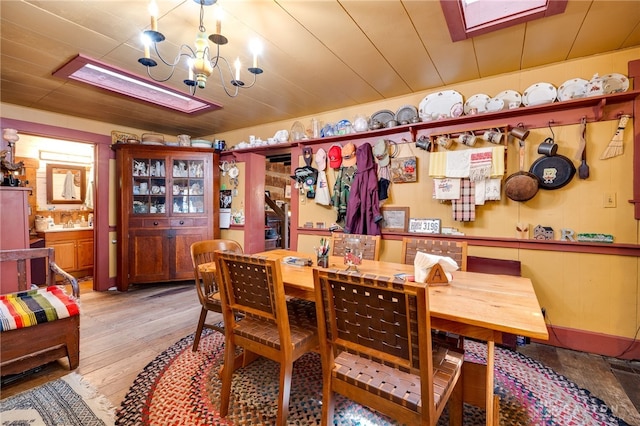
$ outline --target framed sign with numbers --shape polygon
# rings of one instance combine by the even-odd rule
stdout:
[[[434,234],[439,234],[441,231],[441,219],[424,219],[410,218],[409,223],[409,232],[413,233]]]

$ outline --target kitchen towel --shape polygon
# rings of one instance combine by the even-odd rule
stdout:
[[[457,200],[452,200],[452,205],[453,219],[457,221],[466,222],[475,220],[475,184],[468,179],[461,179],[461,197]]]
[[[456,200],[460,198],[461,179],[457,178],[437,178],[433,179],[434,185],[434,198],[440,200]]]

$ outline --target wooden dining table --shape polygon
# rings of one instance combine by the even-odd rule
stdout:
[[[494,373],[495,343],[501,343],[503,334],[513,334],[548,341],[548,333],[537,297],[530,278],[461,271],[455,271],[448,285],[429,286],[429,304],[432,328],[480,340],[487,342],[487,366],[468,362],[464,364],[464,401],[473,405],[486,407],[486,425],[499,425],[498,397],[494,395]],[[313,266],[300,266],[283,261],[281,265],[282,277],[286,295],[315,301],[313,274]],[[363,260],[357,268],[360,273],[387,276],[402,274],[413,276],[415,266],[388,262]],[[281,249],[277,249],[254,254],[273,259],[282,259],[286,257],[309,259],[312,265],[316,263],[315,256],[304,253]],[[346,266],[342,257],[330,256],[328,268],[345,270]],[[209,269],[212,265],[204,264],[202,268]]]
[[[513,334],[548,341],[548,332],[532,282],[529,278],[505,275],[455,271],[448,285],[429,286],[429,303],[432,328],[457,334],[487,342],[487,366],[470,363],[465,363],[465,401],[474,405],[486,407],[486,425],[498,425],[498,399],[494,395],[494,369],[495,343],[501,343],[503,334]],[[282,261],[281,266],[283,281],[287,295],[315,301],[312,267],[295,265]],[[399,274],[414,275],[414,266],[389,262],[362,260],[362,264],[357,266],[359,273],[389,276]],[[310,259],[315,266],[316,258],[308,254],[279,249],[255,254],[275,259],[291,256],[303,259]],[[328,268],[345,270],[346,266],[342,257],[330,256]],[[478,386],[478,379],[484,375],[483,383]]]

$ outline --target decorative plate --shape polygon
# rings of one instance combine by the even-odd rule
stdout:
[[[200,139],[196,139],[191,141],[191,146],[194,147],[207,148],[211,148],[213,143],[211,141]]]
[[[504,104],[504,109],[515,108],[519,108],[522,102],[522,97],[520,93],[514,90],[506,90],[500,93],[494,97],[503,100]],[[518,105],[511,107],[512,102]]]
[[[522,100],[524,105],[527,106],[541,105],[555,102],[557,95],[557,89],[550,83],[541,82],[532,85],[524,91]]]
[[[609,94],[623,92],[627,91],[629,87],[629,81],[627,77],[621,74],[613,73],[614,74],[609,74],[602,77],[604,82],[603,87],[603,94]]]
[[[504,107],[504,102],[502,99],[496,98],[491,98],[486,104],[485,108],[487,112],[496,112],[500,111],[505,108]]]
[[[463,97],[459,92],[452,90],[448,90],[428,95],[422,100],[419,106],[419,112],[420,118],[426,121],[437,119],[441,116],[450,117],[451,111],[455,104],[459,103],[463,105]]]
[[[416,107],[412,105],[404,105],[399,108],[396,112],[395,119],[399,124],[404,121],[411,122],[413,119],[418,117],[418,112]]]
[[[141,144],[144,145],[150,145],[163,146],[164,144],[163,142],[153,141],[142,141]]]
[[[466,101],[464,105],[464,113],[469,116],[471,109],[476,109],[477,113],[481,113],[486,112],[486,105],[490,98],[487,94],[475,94]]]
[[[579,78],[575,78],[570,80],[565,81],[558,89],[558,101],[564,101],[586,97],[587,93],[587,87],[589,83],[587,80]]]
[[[370,117],[371,123],[375,121],[379,122],[382,126],[382,127],[386,127],[387,122],[395,119],[395,115],[392,111],[388,110],[381,110],[376,112]]]
[[[464,110],[462,102],[457,102],[451,107],[450,114],[451,117],[459,117],[463,114]]]

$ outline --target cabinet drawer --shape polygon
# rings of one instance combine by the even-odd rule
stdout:
[[[184,227],[199,227],[208,225],[208,218],[172,218],[171,221],[171,228]]]

